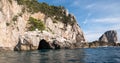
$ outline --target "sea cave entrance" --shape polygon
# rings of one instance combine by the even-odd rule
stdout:
[[[49,41],[48,43],[45,39],[41,39],[43,40],[40,40],[38,48],[38,50],[45,49],[51,49],[51,47],[49,43]]]

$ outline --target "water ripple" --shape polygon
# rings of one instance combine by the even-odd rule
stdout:
[[[28,51],[16,52],[12,51],[4,52],[0,52],[0,63],[120,63],[120,47],[107,47],[109,48],[103,47],[99,47],[101,48],[94,48],[78,49],[67,49],[51,50],[46,50],[32,51]]]

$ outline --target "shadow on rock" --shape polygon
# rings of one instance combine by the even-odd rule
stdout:
[[[43,38],[39,43],[38,50],[43,49],[52,49],[51,44],[45,40]]]

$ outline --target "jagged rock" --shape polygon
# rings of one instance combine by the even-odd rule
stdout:
[[[35,50],[39,47],[34,46],[34,44],[29,40],[22,37],[23,38],[19,38],[19,42],[18,43],[15,47],[14,50],[17,51],[30,50]]]
[[[62,13],[66,15],[67,17],[69,14],[68,10],[64,9],[62,9]]]
[[[69,41],[64,39],[64,38],[57,37],[55,36],[56,37],[49,36],[49,33],[45,34],[44,35],[44,31],[43,33],[39,33],[38,31],[33,31],[35,32],[28,32],[24,35],[19,37],[19,41],[17,45],[16,45],[14,49],[15,51],[28,50],[33,50],[48,49],[54,49],[69,48],[75,48],[73,43],[71,43],[73,42],[69,40]]]
[[[89,48],[89,43],[87,42],[83,43],[82,42],[80,47],[83,48]]]
[[[59,40],[55,40],[55,42],[54,40],[52,44],[54,48],[54,49],[58,49],[65,48],[66,49],[75,48],[74,44],[68,41],[64,41],[64,43],[62,42],[57,41]]]
[[[60,49],[61,47],[61,43],[59,41],[55,40],[54,40],[52,45],[54,46],[54,49]]]
[[[117,32],[115,30],[111,30],[106,32],[99,38],[99,41],[108,42],[117,42],[118,41]]]

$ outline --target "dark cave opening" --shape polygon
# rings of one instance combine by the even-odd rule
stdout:
[[[39,43],[38,50],[45,49],[51,49],[51,46],[50,45],[46,40],[42,39]]]

